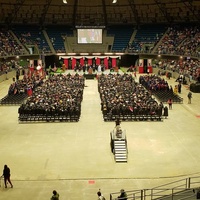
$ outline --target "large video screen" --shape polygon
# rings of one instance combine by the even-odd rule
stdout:
[[[79,44],[101,44],[102,42],[102,29],[77,29],[78,43]]]

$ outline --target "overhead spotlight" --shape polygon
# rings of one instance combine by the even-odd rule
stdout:
[[[67,4],[67,0],[63,0],[63,3],[66,4]]]
[[[112,2],[113,4],[117,3],[117,0],[113,0]]]

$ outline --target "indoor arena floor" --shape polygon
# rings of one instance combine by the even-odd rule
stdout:
[[[172,110],[169,110],[169,117],[161,122],[122,122],[121,126],[126,132],[128,147],[128,163],[116,163],[110,148],[110,131],[114,130],[115,122],[104,122],[102,116],[100,106],[100,100],[97,88],[97,80],[86,80],[83,97],[81,117],[79,122],[65,123],[18,123],[18,106],[0,106],[0,164],[2,171],[5,163],[11,168],[11,179],[15,188],[5,188],[1,179],[0,200],[43,200],[50,199],[53,189],[57,190],[60,195],[60,200],[92,200],[97,199],[96,193],[100,188],[107,200],[110,193],[120,191],[120,189],[131,190],[147,188],[152,188],[159,185],[187,177],[200,176],[200,108],[200,94],[193,92],[192,104],[187,104],[187,94],[189,90],[187,86],[183,86],[180,96],[184,98],[183,104],[174,104]],[[0,83],[0,98],[2,98],[7,94],[8,88],[12,80],[10,79]],[[173,78],[167,81],[173,86],[177,84]]]

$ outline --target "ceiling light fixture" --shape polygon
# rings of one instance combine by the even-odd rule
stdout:
[[[66,4],[67,4],[67,0],[63,0],[63,3]]]
[[[113,0],[112,2],[113,4],[117,3],[117,0]]]

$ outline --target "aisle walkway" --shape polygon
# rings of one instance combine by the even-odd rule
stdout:
[[[14,188],[10,189],[0,188],[0,200],[11,200],[15,199],[26,200],[45,200],[50,198],[52,190],[55,189],[60,193],[60,199],[76,200],[77,199],[92,200],[96,199],[96,193],[100,187],[108,200],[109,198],[109,193],[118,191],[122,188],[129,190],[133,189],[150,188],[168,182],[190,176],[200,175],[199,165],[200,161],[200,147],[199,143],[200,135],[199,131],[200,129],[200,108],[199,104],[200,100],[200,94],[193,94],[192,105],[187,104],[186,95],[188,91],[184,86],[181,95],[184,99],[184,104],[175,104],[169,114],[169,119],[159,122],[122,122],[122,128],[126,130],[129,150],[128,163],[116,164],[110,149],[110,132],[114,127],[114,122],[104,122],[100,109],[100,101],[97,89],[97,80],[86,80],[86,86],[84,92],[81,117],[79,123],[48,123],[18,124],[17,106],[0,106],[0,167],[6,164],[10,166]],[[0,98],[6,95],[8,87],[12,80],[8,80],[0,84]],[[175,85],[175,80],[171,79],[169,83]]]

